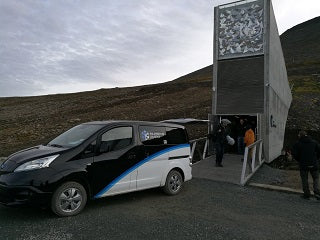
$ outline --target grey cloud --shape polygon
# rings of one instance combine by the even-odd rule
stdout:
[[[23,95],[30,95],[42,93],[47,93],[46,88],[54,89],[55,84],[60,86],[66,83],[79,82],[83,83],[92,81],[98,84],[117,86],[121,73],[143,68],[151,62],[159,62],[169,60],[172,56],[181,55],[186,50],[182,48],[195,37],[199,31],[212,31],[211,23],[212,10],[210,2],[204,0],[196,1],[189,0],[172,1],[167,0],[163,1],[145,0],[135,1],[129,0],[115,1],[111,0],[107,1],[66,1],[62,0],[44,1],[27,0],[23,1],[0,1],[0,96]],[[140,79],[132,79],[138,86]]]
[[[32,81],[34,80],[32,79],[24,81],[23,81],[15,79],[10,79],[10,81],[0,81],[1,97],[18,96],[24,96],[39,95],[45,90],[39,82]]]

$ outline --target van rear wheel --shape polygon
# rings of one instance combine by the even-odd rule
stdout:
[[[165,186],[164,185],[163,190],[166,194],[170,195],[174,195],[178,194],[181,190],[182,189],[183,181],[181,174],[177,171],[176,170],[171,170],[167,176]]]
[[[72,216],[76,215],[82,211],[86,204],[87,200],[87,194],[85,188],[80,184],[76,182],[66,182],[56,189],[52,197],[51,202],[51,208],[53,212],[57,215],[61,217]]]

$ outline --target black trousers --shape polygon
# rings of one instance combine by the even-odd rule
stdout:
[[[224,153],[224,144],[222,143],[215,143],[216,155],[216,164],[221,164],[222,162],[223,157]]]
[[[311,167],[310,168],[302,169],[300,169],[300,173],[304,195],[309,196],[310,196],[310,191],[309,186],[308,179],[309,171],[313,179],[313,189],[315,194],[320,194],[319,189],[319,170],[315,168]]]

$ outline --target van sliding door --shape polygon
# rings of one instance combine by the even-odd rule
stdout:
[[[139,134],[140,140],[143,145],[143,150],[145,157],[142,165],[138,168],[137,183],[137,189],[143,189],[160,186],[162,178],[163,172],[166,168],[168,164],[168,153],[164,150],[168,147],[166,144],[166,131],[165,127],[149,126],[139,126]]]

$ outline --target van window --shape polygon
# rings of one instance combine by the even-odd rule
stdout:
[[[140,126],[139,129],[139,133],[141,142],[145,145],[160,145],[165,144],[167,143],[166,138],[166,131],[165,127],[144,126]]]
[[[103,127],[101,126],[103,125],[86,124],[82,124],[74,127],[63,133],[48,143],[49,146],[59,146],[63,147],[68,148],[74,147],[80,144],[85,140],[89,138],[89,137]]]
[[[108,152],[122,149],[128,146],[132,143],[133,135],[133,131],[132,127],[118,127],[110,130],[104,133],[101,138],[100,151],[101,152]]]
[[[170,144],[182,144],[187,143],[187,139],[186,134],[184,130],[185,129],[179,128],[171,128],[167,127],[166,129],[166,133],[167,143]]]

